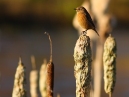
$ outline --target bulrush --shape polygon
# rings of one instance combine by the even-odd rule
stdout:
[[[46,77],[47,91],[47,97],[53,97],[53,93],[54,83],[54,65],[52,61],[52,43],[49,33],[45,32],[45,34],[47,34],[49,38],[50,44],[50,60],[47,65],[47,73]]]
[[[38,72],[36,68],[35,58],[32,54],[31,58],[32,70],[30,72],[30,91],[31,97],[38,97]]]
[[[26,91],[25,88],[26,81],[25,74],[25,69],[24,65],[21,61],[21,58],[19,58],[19,61],[18,66],[16,70],[14,82],[13,93],[12,92],[12,97],[27,97]]]
[[[39,77],[40,76],[39,82],[39,86],[40,92],[42,97],[47,97],[47,92],[46,79],[46,71],[47,61],[48,60],[44,59],[42,66],[41,64],[40,73]]]
[[[74,68],[74,75],[76,79],[76,97],[90,97],[91,81],[91,64],[92,60],[91,58],[92,56],[90,44],[90,39],[85,33],[81,35],[77,41],[74,49],[74,59],[75,63]]]
[[[109,97],[111,97],[115,86],[116,78],[116,56],[117,58],[116,49],[117,51],[116,43],[115,39],[110,35],[106,40],[104,46],[103,60],[104,72],[104,84],[105,82],[104,86],[105,92],[109,94]]]

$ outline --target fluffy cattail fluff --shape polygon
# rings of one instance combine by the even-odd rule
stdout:
[[[114,38],[110,35],[106,40],[104,46],[103,62],[104,68],[104,79],[105,85],[104,86],[105,92],[109,94],[111,96],[112,93],[114,89],[116,80],[116,56],[117,58],[116,51],[117,47],[116,46],[116,42]]]
[[[86,34],[82,34],[77,41],[74,49],[74,58],[75,64],[74,69],[74,73],[76,80],[76,97],[90,97],[91,79],[91,63],[92,61],[91,56],[92,58],[90,43],[90,39]]]
[[[38,71],[36,70],[35,57],[33,56],[31,56],[32,69],[30,73],[30,91],[31,97],[38,97]]]
[[[20,58],[18,66],[16,72],[14,81],[14,85],[13,90],[12,97],[27,97],[25,87],[26,82],[25,73],[25,68],[22,62],[21,63],[21,58]]]
[[[47,89],[47,97],[53,97],[53,93],[54,81],[54,65],[52,61],[52,43],[49,33],[45,32],[45,34],[47,34],[49,38],[50,44],[50,60],[48,64],[47,65],[47,69],[46,67],[47,71],[46,79]]]
[[[43,64],[42,64],[40,69],[40,73],[39,86],[40,92],[42,97],[47,97],[47,92],[46,79],[46,69],[47,63],[46,59],[44,59]]]

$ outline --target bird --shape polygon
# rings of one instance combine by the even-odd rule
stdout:
[[[77,13],[77,19],[80,26],[84,29],[86,30],[82,32],[86,32],[87,34],[87,30],[91,29],[95,31],[97,33],[98,37],[99,35],[94,24],[92,19],[90,15],[86,9],[82,6],[76,8],[75,9]]]

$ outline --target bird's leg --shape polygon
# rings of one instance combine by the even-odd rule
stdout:
[[[85,34],[87,34],[87,28],[85,31]]]

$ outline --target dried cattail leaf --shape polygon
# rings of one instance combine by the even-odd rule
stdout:
[[[104,86],[105,92],[111,95],[114,89],[116,80],[116,56],[117,58],[116,50],[117,52],[116,42],[114,38],[110,35],[106,40],[104,46],[103,60],[104,70],[104,79],[105,85]]]
[[[12,97],[27,97],[26,91],[25,88],[26,81],[25,74],[25,69],[24,65],[21,61],[21,58],[20,58],[18,66],[15,74],[14,85],[13,90]]]
[[[42,64],[40,69],[40,73],[39,86],[40,92],[42,97],[47,97],[47,91],[46,78],[46,70],[47,62],[45,58],[43,63],[44,64]]]
[[[87,35],[83,34],[82,34],[77,41],[75,46],[74,53],[74,58],[75,64],[74,69],[74,73],[76,80],[76,97],[90,97],[90,92],[91,84],[90,86],[91,80],[91,61],[92,63],[91,55],[92,57],[90,43],[90,39]]]

